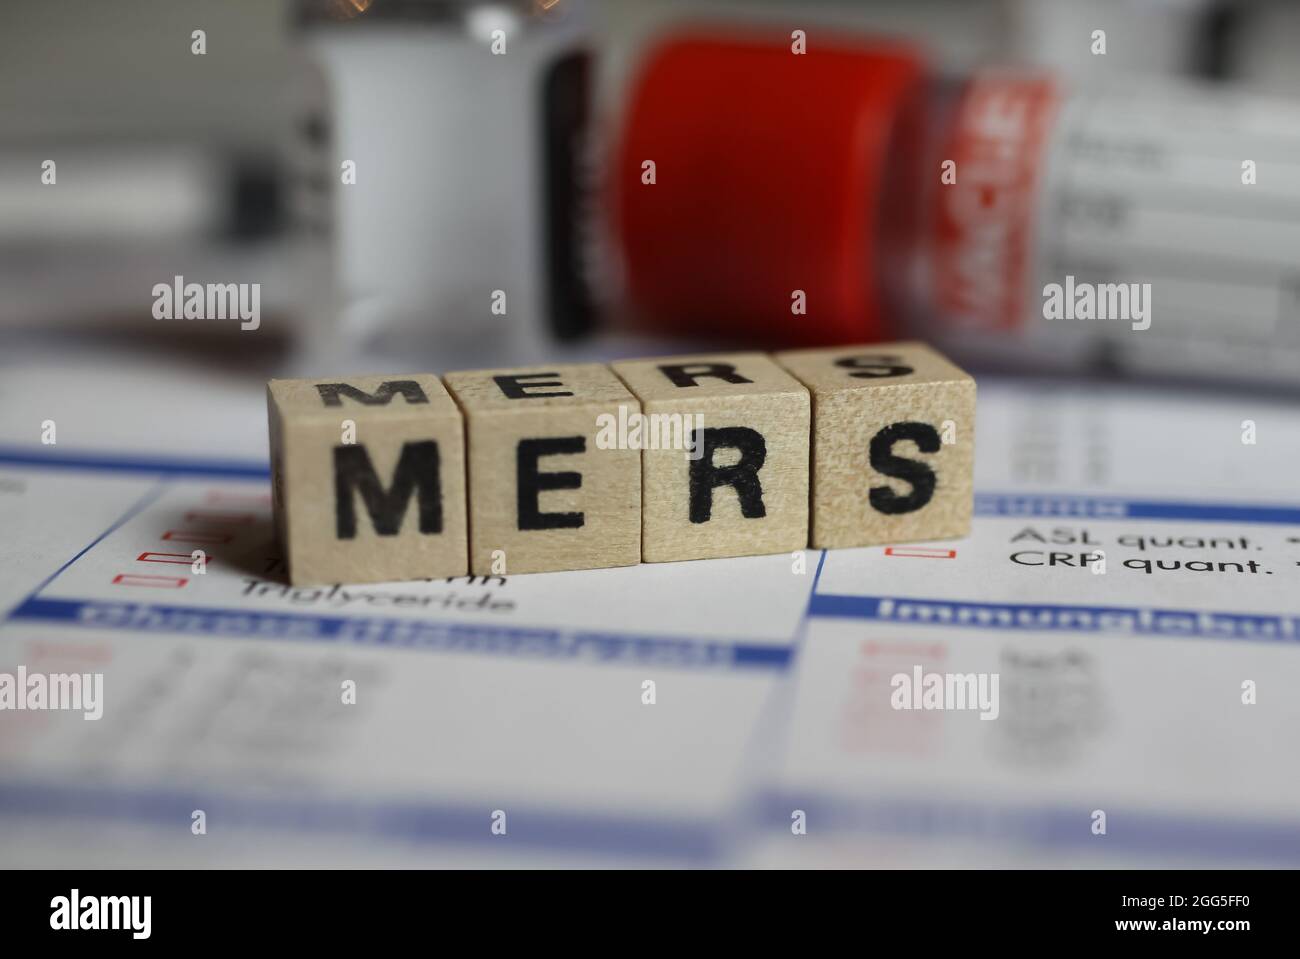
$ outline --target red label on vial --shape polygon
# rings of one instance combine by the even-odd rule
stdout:
[[[1038,185],[1058,96],[1051,78],[1038,75],[996,73],[975,77],[964,92],[950,140],[941,153],[932,254],[937,309],[957,330],[1012,330],[1024,323],[1026,284],[1032,261]]]

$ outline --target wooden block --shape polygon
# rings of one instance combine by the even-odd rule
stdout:
[[[478,576],[634,565],[640,560],[640,455],[635,448],[612,448],[597,439],[604,417],[628,416],[640,410],[636,400],[606,366],[597,363],[448,373],[444,380],[466,417],[470,495],[470,568]]]
[[[645,432],[656,439],[642,453],[642,555],[646,563],[795,551],[807,546],[810,403],[808,391],[762,353],[725,353],[616,362],[613,368],[642,403]],[[685,433],[687,444],[670,441]]]
[[[972,377],[923,344],[909,342],[781,352],[775,359],[811,390],[813,400],[812,501],[812,545],[818,549],[956,538],[969,534],[973,497],[975,383]]]
[[[468,569],[463,426],[458,409],[436,375],[382,375],[269,381],[267,391],[275,521],[293,585],[354,583],[466,575]]]

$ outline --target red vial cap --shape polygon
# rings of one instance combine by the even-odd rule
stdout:
[[[886,171],[902,115],[919,91],[923,60],[914,49],[892,42],[868,40],[850,46],[827,29],[807,31],[806,53],[796,53],[791,35],[745,37],[716,31],[675,34],[651,50],[633,87],[613,173],[613,217],[623,252],[628,292],[638,315],[657,330],[794,345],[861,341],[888,336],[879,281],[882,219],[903,183],[887,182]],[[794,314],[795,290],[806,295],[806,315]],[[645,183],[645,161],[654,162],[654,184]]]

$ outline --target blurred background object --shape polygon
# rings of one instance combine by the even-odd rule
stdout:
[[[1155,374],[1165,377],[1295,385],[1300,378],[1300,108],[1293,102],[1190,77],[1152,76],[1228,59],[1193,56],[1202,27],[1220,28],[1205,4],[1103,4],[1081,10],[1034,5],[1028,37],[1044,31],[1083,52],[1066,66],[1078,80],[1031,66],[942,71],[894,41],[801,27],[744,31],[725,25],[679,29],[654,45],[632,87],[616,162],[613,195],[631,308],[645,323],[676,332],[713,332],[760,346],[927,337],[981,369]],[[1124,293],[1121,315],[1046,319],[1045,300],[1051,288],[1076,286]],[[1153,48],[1142,40],[1149,33],[1167,42]],[[653,163],[657,180],[645,182],[647,163]],[[1177,36],[1183,56],[1166,49]]]
[[[9,9],[0,38],[0,282],[0,326],[140,332],[139,325],[151,323],[152,288],[179,275],[198,282],[258,282],[263,288],[264,337],[282,336],[325,321],[333,215],[327,144],[331,115],[322,76],[284,30],[284,2],[204,4],[149,0],[120,5],[54,0]],[[163,333],[180,341],[205,340],[221,326],[188,323]]]
[[[114,8],[78,0],[56,0],[11,11],[0,46],[0,329],[114,347],[124,332],[184,352],[204,352],[235,325],[154,322],[151,289],[178,276],[201,283],[260,283],[265,336],[291,352],[256,351],[275,370],[464,366],[612,356],[706,345],[786,345],[920,335],[939,340],[976,368],[1051,369],[1293,384],[1300,375],[1300,214],[1295,204],[1300,155],[1295,58],[1300,21],[1289,3],[1216,0],[886,0],[871,3],[399,0],[241,0],[220,4],[150,0]],[[981,147],[968,133],[991,77],[1018,77],[1038,90],[1035,134],[994,170],[987,154],[952,185],[938,182],[946,151]],[[1041,321],[1041,290],[1068,275],[1092,283],[1151,283],[1154,318],[1148,331],[1099,322]],[[987,227],[954,232],[951,213],[999,177],[1016,179],[1011,253]],[[977,323],[953,291],[964,284],[987,298]],[[1242,184],[1242,160],[1255,163],[1256,183]]]
[[[369,3],[353,15],[339,17],[337,3],[309,1],[298,4],[301,34],[329,77],[335,117],[334,171],[352,163],[356,176],[338,191],[339,265],[343,331],[352,339],[429,353],[436,337],[436,350],[463,353],[479,344],[492,344],[500,363],[534,358],[549,337],[570,338],[588,331],[594,318],[580,297],[561,293],[573,290],[577,163],[586,121],[586,23],[581,3],[483,3],[442,0]]]

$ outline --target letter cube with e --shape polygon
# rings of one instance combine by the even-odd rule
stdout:
[[[753,352],[623,361],[611,365],[641,402],[646,423],[643,445],[642,555],[646,563],[795,551],[807,546],[810,421],[809,392],[765,354]],[[682,432],[689,438],[686,444],[671,441]]]
[[[270,380],[267,389],[275,521],[293,585],[459,576],[467,573],[467,523],[463,428],[460,412],[437,376],[424,374],[404,376],[380,375],[312,380]]]
[[[921,343],[901,343],[790,351],[776,354],[776,359],[813,393],[812,497],[811,545],[819,549],[958,538],[969,534],[973,499],[975,383],[972,377]]]
[[[640,452],[626,444],[597,442],[611,431],[601,429],[602,423],[640,412],[638,403],[606,365],[580,364],[505,370],[460,371],[446,374],[445,382],[466,416],[470,497],[470,569],[476,575],[525,573],[634,565],[640,561]]]

